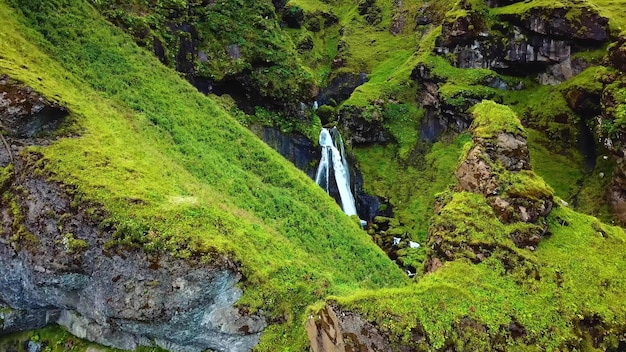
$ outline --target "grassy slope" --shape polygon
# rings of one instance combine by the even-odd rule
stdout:
[[[351,220],[303,174],[296,170],[215,105],[212,100],[198,93],[174,72],[161,66],[157,60],[139,48],[123,33],[107,23],[84,1],[57,0],[38,4],[17,0],[10,3],[23,13],[0,1],[0,17],[4,20],[0,32],[0,71],[26,83],[49,98],[69,107],[74,124],[81,130],[80,137],[60,139],[48,147],[31,150],[43,154],[42,171],[51,178],[71,187],[77,186],[83,201],[103,205],[110,214],[109,220],[118,230],[114,243],[151,250],[165,250],[181,257],[196,256],[210,260],[214,251],[231,255],[240,263],[247,280],[242,301],[253,309],[262,309],[273,318],[285,319],[286,323],[270,327],[263,337],[261,350],[274,350],[280,346],[303,347],[302,308],[327,294],[344,294],[363,288],[373,288],[404,284],[404,276]]]
[[[606,333],[618,334],[626,315],[624,288],[626,284],[623,273],[626,268],[626,259],[623,254],[626,249],[626,236],[621,229],[602,225],[594,218],[576,213],[566,208],[556,208],[550,218],[552,237],[541,242],[538,249],[531,257],[538,267],[542,279],[526,278],[519,283],[507,273],[499,261],[491,259],[477,265],[464,262],[449,262],[435,274],[425,276],[415,287],[387,290],[345,298],[338,298],[340,304],[364,313],[374,320],[382,327],[402,336],[421,323],[434,347],[442,347],[447,339],[454,340],[453,326],[466,317],[475,320],[488,327],[488,333],[493,337],[502,329],[508,327],[512,317],[527,330],[529,336],[516,341],[508,337],[504,344],[504,348],[522,348],[522,344],[526,344],[525,350],[563,350],[569,344],[586,346],[585,350],[593,350],[587,341],[579,344],[579,337],[575,327],[577,322],[595,315],[607,324]],[[487,336],[476,332],[475,341],[461,338],[457,342],[468,344],[473,343],[472,347],[466,345],[467,350],[491,350],[494,346],[489,344]],[[568,226],[559,225],[564,221],[568,222]],[[610,345],[615,345],[617,341],[611,341]],[[379,307],[390,307],[383,310]]]
[[[531,351],[580,349],[590,351],[616,347],[619,339],[626,329],[624,322],[626,318],[626,280],[623,273],[626,268],[626,234],[622,228],[604,225],[595,218],[561,206],[554,208],[548,219],[549,235],[541,241],[536,251],[515,248],[509,234],[523,224],[517,223],[506,225],[499,221],[483,195],[462,192],[452,194],[449,202],[435,215],[431,234],[443,236],[449,241],[457,241],[460,252],[467,244],[489,248],[490,258],[474,265],[465,258],[446,263],[441,270],[423,276],[413,287],[365,292],[350,297],[335,297],[334,301],[343,307],[366,315],[399,343],[415,343],[415,348],[438,349],[453,346],[458,350],[522,350]],[[474,109],[475,121],[484,123],[473,130],[476,135],[491,135],[495,128],[526,133],[509,108],[483,102]],[[532,192],[551,193],[549,188],[530,171],[508,175],[519,180],[514,193],[532,197]],[[522,337],[511,336],[510,328],[512,320],[526,331]],[[428,338],[418,343],[413,333],[419,333]],[[511,193],[511,188],[502,192]]]

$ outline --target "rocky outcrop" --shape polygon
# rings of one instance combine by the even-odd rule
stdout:
[[[367,75],[364,73],[354,74],[346,73],[340,75],[332,80],[328,86],[321,90],[317,97],[317,101],[319,105],[334,105],[340,103],[349,98],[356,88],[362,85],[368,81]]]
[[[431,68],[424,64],[420,64],[413,69],[410,77],[419,84],[421,89],[417,99],[420,106],[425,109],[425,115],[421,122],[420,131],[420,140],[426,141],[434,143],[443,132],[461,132],[465,130],[469,127],[471,121],[470,117],[463,108],[448,105],[440,96],[439,91],[439,79],[431,74]],[[467,104],[470,105],[479,101],[470,97],[466,97]]]
[[[470,129],[473,134],[473,145],[455,172],[458,183],[454,194],[437,198],[435,209],[435,217],[429,229],[428,256],[424,266],[426,272],[436,271],[444,262],[466,258],[477,264],[497,252],[504,258],[505,266],[513,270],[528,259],[519,256],[516,247],[534,250],[548,230],[546,218],[553,206],[552,190],[531,171],[529,152],[524,130],[516,116],[509,108],[485,100],[473,109],[474,120]],[[488,237],[476,235],[492,231]],[[505,227],[510,224],[517,224],[511,227]],[[523,275],[536,275],[530,272]]]
[[[68,114],[67,110],[63,107],[46,99],[37,93],[31,88],[23,85],[5,75],[0,75],[0,118],[1,128],[9,134],[21,138],[29,138],[45,132],[54,130],[58,128],[63,120]]]
[[[623,33],[619,38],[617,42],[613,44],[609,50],[608,57],[612,66],[621,71],[626,73],[626,33]]]
[[[276,128],[270,127],[252,126],[251,130],[268,145],[278,152],[284,157],[295,165],[299,169],[306,173],[310,178],[314,179],[316,171],[315,163],[319,161],[320,157],[319,147],[317,147],[306,137],[298,133],[285,134]]]
[[[263,316],[243,314],[234,305],[243,293],[237,284],[243,279],[235,264],[226,257],[215,255],[207,262],[198,258],[180,259],[159,251],[146,252],[140,248],[130,248],[115,244],[113,240],[117,225],[102,222],[108,215],[97,205],[78,201],[75,188],[57,184],[44,178],[40,168],[45,162],[40,154],[24,151],[25,146],[46,141],[26,137],[31,133],[22,133],[47,110],[67,112],[62,108],[51,104],[30,89],[5,78],[0,121],[3,125],[12,126],[0,147],[0,165],[2,201],[0,205],[0,334],[39,328],[52,323],[60,324],[76,336],[109,346],[125,349],[156,345],[172,351],[247,351],[257,344],[266,325]],[[52,126],[56,126],[63,121],[55,118],[53,123],[35,124],[41,128],[38,133],[53,136]],[[6,94],[8,84],[11,95]]]
[[[385,144],[392,141],[391,135],[387,132],[382,123],[382,117],[376,110],[375,115],[366,120],[364,117],[363,109],[353,106],[344,106],[340,112],[339,122],[343,130],[350,131],[350,133],[347,137],[347,139],[351,145]]]
[[[352,312],[344,311],[337,307],[326,305],[323,309],[318,312],[316,316],[311,315],[306,323],[306,329],[312,351],[315,352],[348,352],[389,351],[393,350],[388,336],[380,332],[376,326],[359,315]]]
[[[551,210],[553,203],[552,194],[548,187],[531,172],[530,159],[527,142],[522,128],[514,114],[499,116],[492,116],[484,120],[479,118],[479,112],[475,112],[475,119],[471,129],[474,133],[473,143],[474,147],[470,150],[465,159],[457,168],[456,175],[459,190],[484,195],[498,217],[504,223],[522,222],[540,225],[538,231],[533,230],[527,237],[517,233],[512,239],[517,246],[534,248],[547,230],[547,224],[545,218]],[[482,128],[489,128],[485,123],[497,124],[502,123],[519,124],[515,129],[507,130],[497,130],[486,133],[482,132]],[[509,113],[508,108],[501,107],[500,111],[494,109],[490,114]],[[541,183],[543,187],[531,186],[524,183]],[[513,121],[494,122],[500,119],[516,119]],[[484,102],[480,105],[491,104],[496,107],[496,103]]]
[[[464,12],[445,22],[442,27],[442,34],[437,43],[436,52],[442,55],[454,54],[455,59],[453,63],[459,68],[487,68],[511,72],[529,73],[527,69],[548,76],[539,78],[543,84],[557,84],[583,71],[570,61],[573,53],[580,48],[598,47],[607,41],[609,32],[608,19],[599,15],[594,9],[580,5],[571,7],[532,7],[523,12],[499,14],[499,21],[494,24],[486,21],[483,13],[468,6]],[[487,1],[491,7],[506,5],[514,1]]]
[[[526,12],[501,15],[501,19],[518,25],[523,28],[527,29],[534,33],[556,38],[564,38],[568,40],[589,41],[603,42],[607,40],[609,31],[608,26],[609,19],[599,15],[598,12],[590,7],[557,7],[553,8],[535,7]]]

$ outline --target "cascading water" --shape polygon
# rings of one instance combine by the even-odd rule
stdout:
[[[351,191],[350,184],[350,178],[348,164],[345,155],[345,151],[343,141],[339,132],[336,128],[329,129],[323,128],[320,133],[319,139],[319,143],[322,149],[322,154],[315,181],[319,185],[328,193],[330,193],[331,179],[331,170],[332,168],[334,179],[339,193],[343,212],[350,216],[357,214],[354,197]]]

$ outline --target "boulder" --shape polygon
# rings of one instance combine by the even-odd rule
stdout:
[[[10,136],[18,138],[29,138],[45,134],[56,130],[61,124],[68,113],[67,109],[55,102],[50,101],[39,94],[32,89],[12,79],[5,75],[0,75],[0,127],[7,132]]]

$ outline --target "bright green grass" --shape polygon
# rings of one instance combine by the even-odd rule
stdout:
[[[575,325],[584,318],[599,317],[606,325],[605,333],[613,336],[605,339],[605,346],[615,346],[626,316],[626,279],[623,273],[626,268],[626,237],[622,229],[603,225],[593,218],[562,207],[555,208],[549,218],[552,237],[542,240],[536,253],[528,252],[527,257],[539,269],[540,280],[530,277],[513,277],[505,272],[501,262],[493,257],[475,266],[464,261],[447,262],[437,273],[424,276],[416,285],[404,288],[364,292],[351,297],[335,298],[341,306],[363,313],[378,324],[382,329],[402,338],[409,338],[414,327],[423,329],[434,348],[442,348],[447,341],[453,343],[462,350],[492,350],[497,347],[509,350],[569,350],[574,346],[582,346],[585,351],[593,351],[589,337],[577,334]],[[515,340],[504,332],[513,318],[526,329],[528,336]],[[467,333],[459,323],[464,318],[473,320],[486,327],[486,331],[468,329]],[[493,338],[499,334],[504,338],[499,341]],[[496,226],[491,231],[503,231]]]
[[[571,203],[573,197],[577,194],[580,188],[577,183],[582,180],[584,176],[582,155],[575,149],[569,149],[561,154],[549,149],[551,144],[549,140],[538,131],[531,129],[525,129],[528,133],[528,143],[531,162],[533,170],[545,180],[555,191],[555,195]]]
[[[173,71],[165,68],[150,54],[138,48],[129,37],[103,20],[96,11],[82,1],[61,0],[39,3],[17,0],[10,3],[22,10],[24,15],[0,1],[0,17],[4,20],[0,30],[0,71],[26,83],[49,98],[67,106],[76,125],[81,130],[80,137],[62,138],[49,146],[30,149],[44,155],[40,166],[47,176],[69,186],[77,186],[82,200],[101,205],[110,213],[109,222],[119,230],[112,244],[130,246],[150,251],[161,250],[180,257],[201,256],[210,261],[214,252],[227,254],[239,263],[247,279],[241,304],[263,310],[272,318],[284,319],[285,323],[268,327],[258,350],[275,350],[291,345],[296,351],[306,345],[302,322],[304,307],[328,294],[345,294],[364,288],[372,289],[392,285],[403,285],[406,279],[401,272],[354,222],[343,214],[337,205],[305,175],[297,170],[230,117],[210,99],[200,94]]]
[[[394,146],[377,146],[365,148],[360,148],[355,150],[360,169],[363,174],[365,191],[385,198],[393,205],[394,214],[402,226],[399,230],[415,241],[424,242],[426,238],[436,194],[447,190],[449,186],[455,182],[454,175],[465,144],[471,141],[471,136],[464,133],[452,141],[441,141],[434,144],[423,159],[413,164],[403,162]]]
[[[374,26],[368,24],[358,12],[356,1],[339,1],[330,6],[319,0],[291,0],[288,5],[298,6],[308,13],[324,12],[332,13],[338,17],[340,24],[323,29],[317,33],[309,33],[314,39],[315,46],[312,53],[302,53],[302,60],[320,83],[324,83],[324,76],[330,74],[330,63],[337,53],[337,45],[341,40],[347,48],[340,54],[345,60],[345,66],[335,71],[329,78],[344,72],[357,73],[364,72],[368,74],[369,81],[357,89],[345,105],[366,106],[372,101],[389,94],[389,89],[395,92],[406,91],[414,93],[415,89],[410,87],[409,75],[414,66],[414,56],[421,34],[414,31],[412,21],[420,5],[419,2],[404,2],[401,8],[394,12],[394,2],[390,0],[377,1],[376,5],[382,9],[382,22]],[[389,31],[393,18],[403,12],[407,21],[403,32],[393,36]],[[303,29],[289,31],[295,42],[304,36],[307,31]],[[339,35],[339,28],[343,28],[343,35]]]

